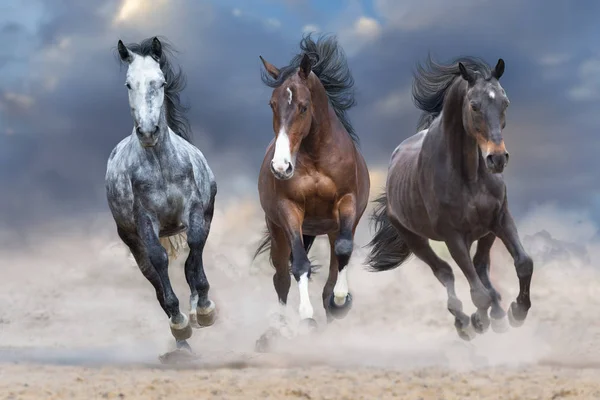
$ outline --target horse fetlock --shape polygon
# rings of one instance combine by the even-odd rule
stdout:
[[[459,312],[462,312],[463,308],[462,302],[456,297],[452,296],[448,298],[447,305],[448,310],[454,315]]]
[[[471,296],[473,304],[479,309],[487,309],[491,306],[492,302],[492,297],[489,291],[482,286],[477,288],[471,289]]]

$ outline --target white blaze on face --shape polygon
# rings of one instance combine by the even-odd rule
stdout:
[[[152,131],[155,126],[159,125],[160,114],[164,101],[164,87],[161,86],[164,82],[164,76],[158,63],[152,57],[148,56],[143,57],[135,55],[129,66],[127,74],[127,78],[129,101],[135,124],[146,131]]]
[[[274,170],[281,173],[285,173],[292,162],[292,158],[291,154],[289,137],[284,127],[281,129],[277,136],[272,164]]]
[[[304,272],[301,276],[298,282],[299,294],[300,295],[299,314],[301,319],[305,319],[312,318],[314,313],[313,308],[310,301],[308,287],[308,274]]]
[[[292,99],[293,95],[291,90],[288,86],[287,91],[289,96],[288,100],[288,104],[291,105],[292,103]]]
[[[334,301],[336,305],[341,306],[345,304],[348,293],[348,287],[347,272],[348,268],[347,266],[339,272],[333,293],[334,293]]]
[[[490,90],[488,93],[490,99],[493,99],[491,100],[495,99],[496,95],[497,94],[493,91],[495,90]]]

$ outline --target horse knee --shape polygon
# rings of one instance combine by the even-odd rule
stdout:
[[[340,268],[342,268],[347,265],[352,254],[353,250],[353,240],[346,238],[339,238],[335,241],[334,248],[334,252],[336,256],[337,256],[339,260]]]
[[[454,284],[455,279],[454,274],[451,267],[445,263],[439,265],[433,271],[435,277],[445,286],[449,285]]]
[[[515,264],[516,268],[517,275],[519,279],[526,279],[531,277],[533,273],[533,269],[534,267],[532,258],[528,254],[524,254],[524,255],[520,257]]]

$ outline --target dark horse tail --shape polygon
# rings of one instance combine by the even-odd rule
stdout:
[[[371,251],[367,259],[367,263],[370,269],[377,272],[394,269],[402,264],[408,259],[411,254],[409,247],[402,239],[395,227],[392,224],[387,214],[387,198],[385,194],[381,194],[374,202],[376,203],[374,210],[371,217],[371,220],[375,227],[376,233],[368,246],[371,247]]]
[[[261,254],[266,252],[270,250],[271,246],[271,238],[268,229],[266,229],[265,232],[253,257],[255,259]],[[315,236],[303,235],[304,248],[307,254],[310,250],[315,240]],[[313,266],[311,262],[311,272],[314,272],[319,267],[314,264]],[[293,258],[290,254],[290,263],[293,262]],[[272,261],[271,257],[270,259],[271,263]]]

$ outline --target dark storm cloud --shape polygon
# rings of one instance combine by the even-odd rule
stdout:
[[[119,38],[129,43],[155,34],[167,36],[180,52],[177,57],[189,80],[183,98],[189,104],[195,143],[202,149],[216,173],[221,187],[226,187],[233,176],[243,174],[254,180],[272,131],[270,110],[267,105],[270,90],[261,84],[259,54],[276,65],[284,65],[296,51],[300,35],[274,30],[262,21],[233,15],[229,10],[204,2],[178,1],[157,21],[121,29],[111,26],[119,2],[111,1],[100,7],[94,2],[48,1],[50,13],[34,38],[21,33],[35,49],[29,57],[56,47],[58,55],[67,52],[67,63],[54,62],[58,83],[49,90],[41,81],[25,89],[13,81],[0,84],[0,184],[5,189],[0,196],[0,223],[26,223],[67,213],[106,210],[103,183],[106,160],[111,149],[129,133],[132,125],[123,82],[125,69],[119,67],[112,52]],[[508,63],[503,83],[511,99],[506,139],[512,158],[507,173],[511,203],[521,210],[533,202],[555,199],[565,205],[586,206],[591,200],[593,187],[588,186],[599,177],[592,164],[598,145],[590,144],[598,102],[573,103],[566,94],[576,82],[576,70],[583,59],[591,56],[585,49],[596,32],[590,30],[600,5],[591,2],[588,9],[576,4],[567,9],[564,2],[544,2],[540,0],[516,6],[516,2],[486,2],[487,7],[474,7],[473,24],[464,20],[402,32],[390,22],[381,35],[349,58],[355,78],[359,105],[349,113],[361,138],[362,148],[371,164],[385,166],[391,149],[414,132],[417,114],[407,94],[415,61],[423,60],[429,51],[441,61],[465,54],[479,56],[494,64],[500,56]],[[549,79],[545,74],[551,68],[540,61],[544,55],[568,53],[569,59],[552,67],[557,76]],[[0,27],[0,41],[19,32],[18,25]],[[44,69],[43,61],[29,64],[32,77]],[[293,1],[292,9],[302,8],[303,2]],[[74,37],[71,45],[60,42]]]

